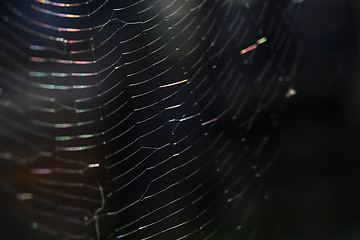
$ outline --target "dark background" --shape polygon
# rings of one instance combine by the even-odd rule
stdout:
[[[295,31],[304,44],[304,50],[297,74],[293,83],[297,93],[289,102],[279,121],[278,133],[279,141],[283,141],[284,152],[277,163],[266,177],[267,186],[270,197],[269,203],[255,220],[264,227],[256,239],[307,239],[360,239],[360,196],[359,192],[360,128],[359,38],[360,34],[360,3],[356,0],[304,0],[303,7]],[[20,220],[13,216],[21,216],[22,207],[14,203],[12,198],[2,197],[0,207],[1,222],[0,229],[0,239],[26,239],[26,218]]]
[[[288,156],[283,159],[283,164],[279,169],[279,178],[273,176],[279,187],[272,189],[280,199],[273,199],[277,206],[274,212],[281,212],[280,216],[272,216],[282,222],[279,228],[279,239],[360,239],[359,202],[360,198],[359,189],[359,161],[360,157],[359,144],[360,117],[359,112],[359,54],[360,5],[358,1],[344,1],[311,0],[304,3],[297,31],[305,46],[302,62],[294,84],[298,90],[298,94],[288,108],[281,121],[283,125],[282,134],[288,141]]]

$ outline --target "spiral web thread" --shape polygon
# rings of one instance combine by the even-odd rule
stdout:
[[[273,143],[271,137],[285,104],[296,92],[291,83],[298,67],[302,46],[292,34],[293,24],[300,11],[302,1],[255,1],[235,0],[219,1],[149,0],[113,1],[109,0],[69,1],[18,0],[1,2],[0,43],[0,115],[1,163],[12,173],[3,177],[2,188],[25,206],[35,236],[39,239],[235,239],[243,235],[245,240],[255,238],[258,226],[251,216],[256,214],[255,202],[264,205],[269,197],[264,188],[263,177],[275,162],[281,152],[281,146]]]

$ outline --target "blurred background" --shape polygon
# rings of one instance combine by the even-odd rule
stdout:
[[[360,235],[359,228],[359,209],[357,205],[359,195],[356,190],[359,183],[359,108],[359,16],[360,6],[358,1],[327,1],[315,0],[304,2],[304,7],[297,28],[299,35],[304,41],[305,48],[303,61],[299,70],[296,82],[299,92],[304,94],[295,99],[291,108],[289,107],[283,122],[286,126],[283,133],[289,141],[289,157],[292,161],[283,161],[286,167],[281,170],[287,180],[281,182],[281,188],[274,190],[283,193],[277,208],[283,213],[282,219],[285,224],[280,239],[358,239]],[[299,124],[300,128],[293,128]]]

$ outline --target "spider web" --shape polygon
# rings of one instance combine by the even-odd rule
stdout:
[[[53,1],[1,1],[0,74],[1,94],[0,131],[1,141],[2,189],[24,206],[35,239],[224,239],[254,239],[259,228],[256,217],[261,205],[265,205],[269,197],[264,186],[263,178],[281,154],[281,145],[272,139],[279,117],[289,98],[296,94],[291,82],[295,75],[302,50],[301,45],[292,34],[293,23],[299,13],[302,1],[245,1],[240,0],[218,1],[149,0],[137,1]]]

